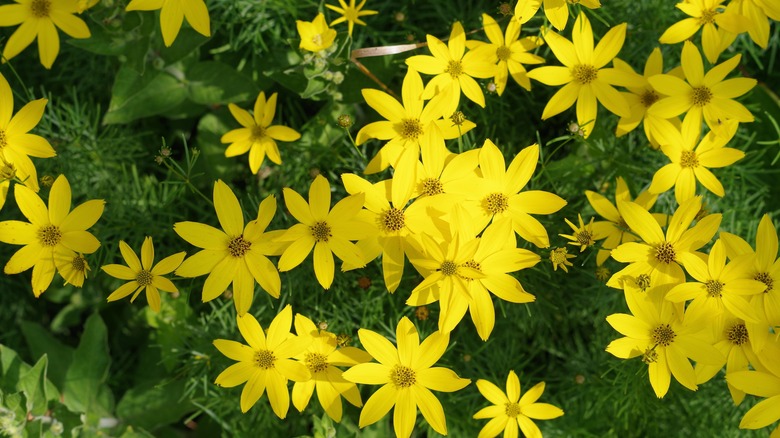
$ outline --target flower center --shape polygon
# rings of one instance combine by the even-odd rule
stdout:
[[[423,128],[421,124],[418,119],[401,119],[400,133],[402,138],[406,140],[411,140],[416,141],[423,133]]]
[[[713,96],[712,91],[708,87],[704,86],[694,87],[692,90],[691,99],[694,105],[702,107],[708,104],[711,100]]]
[[[723,288],[725,284],[717,280],[710,280],[705,283],[705,287],[707,291],[708,296],[715,298],[721,298],[722,296]]]
[[[484,198],[482,201],[482,206],[489,214],[493,215],[497,214],[502,213],[507,210],[508,206],[508,196],[502,193],[492,193]]]
[[[451,60],[444,71],[445,73],[449,73],[453,79],[457,79],[463,72],[463,67],[461,61]]]
[[[661,324],[654,328],[651,332],[651,338],[653,342],[657,345],[666,346],[670,345],[674,340],[676,336],[675,332],[673,330],[669,324]]]
[[[415,371],[408,367],[397,364],[392,369],[390,375],[390,381],[398,387],[401,388],[408,388],[416,383],[416,375]]]
[[[680,166],[684,168],[694,168],[698,167],[699,163],[697,156],[695,151],[684,150],[681,155]]]
[[[62,238],[62,234],[60,230],[57,226],[53,225],[48,225],[39,229],[38,236],[44,246],[50,247],[54,247],[60,242]]]
[[[646,108],[648,108],[654,104],[655,102],[659,100],[660,96],[653,90],[645,90],[643,94],[640,97],[640,101],[642,105]]]
[[[701,26],[707,24],[711,24],[715,23],[715,17],[720,13],[712,8],[707,10],[702,10],[701,18],[699,16],[698,24]]]
[[[136,276],[136,280],[140,287],[141,286],[148,286],[152,284],[153,275],[150,271],[143,269],[142,270],[138,272]]]
[[[33,0],[30,7],[31,7],[32,15],[37,18],[49,17],[51,3],[50,0]]]
[[[454,125],[455,126],[461,126],[467,120],[465,114],[461,111],[455,111],[450,117],[450,119]]]
[[[591,65],[583,64],[578,64],[572,68],[571,73],[575,81],[583,85],[589,84],[596,79],[598,74],[598,70]]]
[[[405,222],[404,211],[392,207],[391,208],[383,211],[379,216],[379,220],[380,226],[384,232],[396,232],[401,230],[404,228]]]
[[[565,263],[569,260],[567,256],[568,252],[566,248],[557,248],[550,252],[550,259],[553,264],[560,265]]]
[[[323,42],[323,39],[322,34],[315,34],[311,39],[312,43],[317,46],[322,46]]]
[[[242,235],[240,235],[231,239],[228,245],[228,250],[231,256],[238,258],[243,257],[247,251],[248,252],[252,245],[250,241],[245,240]]]
[[[655,256],[658,261],[664,263],[668,264],[676,261],[676,254],[674,248],[672,244],[668,242],[664,242],[655,248]]]
[[[594,243],[593,238],[593,233],[586,229],[584,229],[574,233],[574,237],[577,239],[578,243],[584,246],[589,246]]]
[[[309,227],[310,231],[317,242],[328,242],[329,238],[332,237],[331,228],[325,221],[320,221]]]
[[[269,350],[259,350],[261,351],[256,351],[253,359],[256,366],[263,369],[269,369],[274,368],[274,364],[276,359],[274,353]]]
[[[740,322],[730,327],[727,331],[727,337],[729,341],[736,345],[741,345],[749,341],[749,336],[748,332],[744,323]]]
[[[516,417],[522,412],[518,403],[505,403],[505,411],[506,415],[512,418]]]
[[[421,186],[419,190],[422,196],[426,195],[431,196],[438,194],[444,193],[443,185],[439,179],[431,178],[427,178],[422,180],[420,184]]]
[[[447,260],[441,264],[440,270],[444,275],[449,276],[453,275],[457,273],[457,266],[453,261]]]
[[[501,46],[496,50],[496,54],[500,62],[501,61],[506,61],[510,58],[511,54],[511,50],[506,46]]]
[[[647,274],[639,274],[641,275],[637,276],[635,281],[637,286],[642,292],[646,292],[646,290],[650,287],[651,283],[651,279],[649,275]]]
[[[754,277],[754,280],[761,281],[767,286],[765,292],[763,293],[767,293],[773,290],[773,280],[769,273],[763,272],[759,272],[761,273],[757,273]]]
[[[304,360],[305,364],[312,374],[315,374],[326,370],[328,366],[327,358],[323,355],[318,353],[306,353]]]
[[[261,126],[257,125],[258,126],[254,126],[251,130],[251,134],[250,139],[254,142],[258,141],[264,137],[266,137],[265,130],[265,128]]]
[[[78,254],[71,260],[71,265],[74,271],[81,272],[86,272],[88,269],[88,265],[86,259],[82,255]]]

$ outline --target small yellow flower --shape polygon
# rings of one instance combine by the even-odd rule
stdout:
[[[79,13],[77,3],[69,0],[15,0],[17,4],[6,5],[0,6],[0,27],[20,25],[7,41],[3,51],[4,61],[13,58],[31,44],[34,39],[38,38],[39,55],[41,64],[47,69],[51,68],[59,52],[60,42],[57,30],[58,28],[73,38],[82,39],[91,37],[86,22],[72,14]]]
[[[64,280],[66,284],[71,284],[77,287],[82,287],[84,282],[88,275],[90,268],[86,259],[81,253],[71,252],[63,252],[55,253],[54,262],[57,270]]]
[[[535,385],[521,397],[521,388],[519,380],[515,372],[510,370],[506,383],[506,392],[501,391],[496,385],[486,380],[479,379],[476,383],[481,394],[494,405],[483,408],[474,415],[473,419],[491,419],[480,431],[478,438],[490,438],[495,437],[503,433],[504,437],[518,435],[518,427],[524,437],[542,437],[541,431],[531,419],[546,420],[557,418],[565,414],[562,409],[550,404],[537,402],[545,390],[545,383],[541,382]]]
[[[300,133],[288,127],[280,125],[271,125],[275,114],[277,99],[277,93],[273,93],[266,102],[265,92],[260,92],[254,106],[253,115],[231,102],[228,106],[230,111],[236,120],[241,124],[242,128],[234,129],[223,135],[220,141],[224,143],[230,143],[225,152],[225,157],[232,157],[243,154],[249,151],[249,162],[252,173],[257,174],[266,156],[274,163],[281,164],[281,158],[276,140],[287,142],[297,141],[300,137]]]
[[[178,34],[185,18],[195,31],[207,37],[211,37],[210,26],[210,20],[208,10],[203,0],[132,0],[126,7],[126,11],[145,11],[160,10],[160,22],[164,44],[167,48],[172,45]]]
[[[740,14],[749,20],[747,31],[753,41],[762,48],[766,49],[769,41],[770,27],[770,20],[780,21],[780,3],[772,0],[740,0],[742,1],[732,3],[738,6]]]
[[[135,300],[141,291],[145,290],[147,301],[153,311],[160,312],[161,302],[158,290],[173,293],[179,292],[176,286],[163,276],[172,272],[181,265],[186,253],[180,252],[165,258],[153,266],[154,260],[154,249],[151,236],[147,236],[143,242],[140,261],[130,246],[120,239],[119,248],[127,266],[115,264],[104,265],[100,268],[109,275],[116,278],[129,281],[110,294],[107,299],[108,302],[116,301],[132,294],[131,303]]]
[[[706,58],[711,63],[715,63],[724,49],[719,33],[718,27],[732,33],[737,34],[747,31],[749,23],[747,19],[734,10],[722,7],[723,0],[685,0],[684,2],[678,3],[676,7],[690,16],[674,24],[663,33],[658,42],[664,44],[673,44],[688,40],[699,30],[703,28],[702,35],[702,44]]]
[[[569,8],[569,4],[578,4],[590,9],[600,8],[601,5],[599,0],[543,0],[545,16],[555,28],[562,32],[566,26],[570,13]],[[536,13],[542,4],[542,0],[519,0],[515,8],[515,17],[523,24],[529,21]]]
[[[337,33],[334,29],[329,28],[324,15],[321,13],[316,16],[312,22],[308,22],[300,20],[296,20],[297,29],[301,40],[299,48],[312,52],[318,52],[330,48],[334,43]]]
[[[572,235],[560,234],[558,235],[570,240],[569,244],[580,246],[580,252],[582,252],[588,247],[595,244],[593,228],[593,217],[590,221],[587,226],[583,222],[581,215],[578,213],[579,226],[575,225],[567,219],[564,219],[573,231]]]
[[[553,265],[554,271],[558,271],[557,270],[559,266],[563,271],[568,273],[568,269],[567,266],[573,266],[573,264],[568,260],[577,257],[574,255],[568,254],[568,251],[566,247],[562,247],[558,248],[554,248],[550,251],[550,255],[549,257]]]
[[[365,16],[378,14],[378,11],[370,10],[362,10],[367,0],[362,0],[359,5],[355,6],[355,0],[351,0],[348,6],[344,0],[338,0],[341,7],[334,6],[329,4],[324,5],[328,8],[343,15],[330,23],[331,27],[335,25],[346,21],[348,24],[348,35],[352,35],[354,25],[357,24],[364,26],[367,24],[361,20],[360,17]]]

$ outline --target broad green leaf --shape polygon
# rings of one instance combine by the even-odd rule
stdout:
[[[15,351],[5,346],[0,345],[0,390],[6,393],[12,393],[16,392],[17,384],[21,374],[27,371],[30,367],[20,359]]]
[[[107,113],[104,118],[103,123],[108,124],[127,123],[145,117],[163,114],[168,110],[174,108],[186,99],[187,95],[186,87],[183,82],[175,78],[166,71],[149,71],[143,76],[128,68],[122,67],[117,75],[112,92],[112,96]]]
[[[26,409],[34,415],[42,415],[47,409],[47,400],[46,387],[45,382],[48,359],[46,355],[43,355],[34,366],[25,372],[21,372],[18,384],[18,389],[23,392],[26,398]]]
[[[66,372],[72,361],[74,349],[62,343],[50,334],[51,333],[38,323],[25,321],[21,325],[22,332],[33,356],[37,358],[46,355],[50,358],[47,374],[47,378],[59,388],[63,388],[65,380]]]
[[[108,374],[110,362],[107,339],[107,329],[99,314],[95,313],[88,318],[79,344],[73,355],[73,361],[67,372],[63,392],[64,403],[72,412],[83,412],[100,415],[109,415],[112,409],[112,398],[110,392],[105,384]]]
[[[220,104],[252,100],[256,98],[258,91],[252,80],[226,64],[214,61],[207,61],[194,64],[185,72],[188,83],[189,98],[196,103],[207,105]]]
[[[126,423],[152,430],[158,427],[176,422],[187,413],[191,412],[196,408],[184,398],[185,380],[178,380],[167,384],[160,384],[156,385],[150,384],[129,389],[118,403],[116,411],[118,417]]]

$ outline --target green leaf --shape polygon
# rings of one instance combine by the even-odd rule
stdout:
[[[208,61],[195,64],[187,70],[186,75],[188,83],[189,98],[196,103],[207,105],[222,104],[233,102],[250,100],[256,98],[258,91],[252,80],[226,64],[214,61]]]
[[[116,412],[118,417],[127,423],[150,430],[178,421],[181,417],[190,412],[194,411],[195,407],[186,399],[182,400],[185,389],[185,380],[178,380],[171,383],[162,385],[149,384],[129,389],[118,403]]]
[[[84,412],[101,415],[109,415],[112,410],[112,397],[110,392],[104,384],[108,376],[110,361],[107,339],[107,329],[99,314],[95,313],[88,318],[79,344],[73,355],[73,361],[66,374],[63,392],[64,403],[72,412]]]
[[[47,400],[46,387],[45,382],[48,359],[46,355],[43,355],[34,366],[27,371],[20,374],[20,378],[18,384],[18,389],[23,392],[26,398],[26,409],[34,415],[42,415],[47,409]]]
[[[0,345],[0,390],[7,393],[11,393],[16,392],[17,384],[21,374],[27,371],[30,367],[21,360],[15,351],[5,346]]]
[[[112,92],[112,96],[108,111],[103,120],[103,124],[110,124],[127,123],[145,117],[163,114],[168,110],[174,108],[186,99],[187,93],[185,85],[166,71],[149,71],[144,76],[131,69],[122,67],[117,75]]]
[[[71,363],[73,358],[74,349],[62,343],[50,334],[49,331],[37,323],[25,321],[21,325],[22,332],[33,356],[37,358],[47,355],[51,360],[48,366],[47,377],[59,388],[63,388],[67,370]]]

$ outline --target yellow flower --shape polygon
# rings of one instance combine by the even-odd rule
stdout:
[[[579,226],[577,226],[565,218],[565,221],[573,231],[572,235],[560,234],[558,235],[571,241],[568,243],[580,247],[580,252],[582,252],[588,247],[595,244],[593,228],[593,217],[587,226],[583,223],[582,217],[578,213]]]
[[[344,0],[338,0],[341,7],[334,6],[329,4],[324,5],[328,8],[342,15],[342,16],[331,22],[330,27],[346,21],[348,24],[348,35],[352,35],[354,25],[357,24],[365,26],[367,24],[361,20],[360,17],[365,16],[378,14],[378,11],[370,10],[362,10],[367,0],[362,0],[359,5],[355,6],[355,0],[351,0],[348,6]]]
[[[38,179],[36,169],[29,157],[47,158],[54,157],[56,153],[48,141],[42,137],[28,132],[40,122],[48,99],[40,99],[29,102],[14,115],[13,110],[13,96],[10,86],[4,77],[0,73],[0,161],[4,167],[3,178],[7,181],[15,177],[24,182],[26,186],[36,192],[39,190]],[[4,190],[7,194],[7,184]],[[6,199],[3,194],[2,199]]]
[[[717,26],[729,32],[737,34],[744,32],[748,29],[748,22],[746,18],[720,5],[725,0],[686,0],[675,6],[690,16],[674,24],[665,31],[659,39],[661,44],[673,44],[688,40],[703,26],[702,37],[702,44],[706,58],[711,63],[715,63],[725,47],[722,45]]]
[[[738,426],[742,429],[757,429],[765,427],[780,420],[780,372],[773,370],[772,372],[754,371],[739,371],[730,373],[726,375],[727,382],[736,388],[750,394],[765,398],[751,408],[744,416]],[[780,425],[773,430],[770,437],[774,438],[780,435]]]
[[[504,436],[518,436],[518,427],[525,437],[542,437],[541,431],[531,419],[546,420],[557,418],[564,414],[563,410],[551,404],[537,402],[545,390],[545,382],[539,382],[521,397],[521,388],[519,380],[515,372],[510,370],[506,383],[506,392],[501,391],[495,384],[486,380],[479,379],[476,383],[481,394],[494,405],[483,408],[474,415],[473,419],[491,419],[480,431],[478,438],[494,438],[503,432]]]
[[[20,25],[7,41],[3,51],[4,61],[12,58],[25,49],[37,36],[40,62],[47,69],[51,68],[59,52],[60,44],[58,28],[73,38],[82,39],[91,37],[90,32],[85,22],[74,15],[78,10],[76,2],[68,0],[15,0],[17,4],[0,6],[0,27]]]
[[[749,20],[747,31],[753,41],[765,50],[769,42],[770,24],[769,20],[780,21],[780,3],[770,0],[735,0],[730,3],[736,3],[741,15]]]
[[[586,7],[590,9],[600,8],[601,5],[599,0],[544,0],[544,9],[545,15],[552,25],[560,31],[565,28],[569,17],[569,4],[578,4]],[[542,4],[542,0],[519,0],[515,8],[515,17],[523,24],[529,21],[536,13]]]
[[[564,272],[568,273],[568,269],[567,266],[573,266],[573,264],[568,260],[574,258],[577,256],[568,254],[568,251],[566,247],[559,248],[553,248],[550,252],[549,257],[553,265],[554,271],[558,271],[557,270],[559,266]]]
[[[365,265],[362,251],[351,241],[367,237],[376,232],[375,227],[356,218],[363,205],[365,197],[362,193],[343,198],[330,210],[331,195],[329,182],[319,174],[310,185],[308,204],[297,192],[289,188],[283,188],[285,203],[292,216],[300,222],[284,232],[277,240],[281,242],[291,242],[282,254],[278,263],[279,270],[283,272],[288,271],[301,264],[313,248],[313,259],[315,275],[321,286],[327,290],[333,282],[335,268],[333,254],[343,261],[355,267],[361,267]]]
[[[87,261],[81,253],[62,251],[54,254],[54,263],[58,273],[62,276],[66,284],[71,284],[77,287],[82,287],[90,269]]]
[[[221,143],[231,143],[225,151],[225,157],[232,157],[243,154],[249,151],[249,162],[252,173],[257,174],[265,158],[266,154],[271,161],[277,164],[281,164],[281,159],[276,140],[288,142],[295,141],[300,138],[300,133],[288,127],[280,125],[269,126],[272,122],[275,114],[277,99],[277,93],[272,94],[266,102],[265,92],[260,92],[254,106],[254,115],[250,115],[247,111],[231,103],[227,106],[234,117],[243,127],[232,130],[222,136]]]
[[[208,10],[203,0],[132,0],[126,7],[126,11],[145,11],[160,10],[160,24],[164,43],[166,47],[170,47],[178,35],[184,19],[191,25],[193,29],[202,35],[207,37],[211,37],[210,26],[210,20]]]
[[[294,407],[302,412],[308,404],[313,393],[316,389],[319,402],[330,418],[339,423],[342,416],[342,396],[350,403],[358,408],[363,406],[359,390],[355,384],[346,380],[342,376],[343,371],[336,366],[351,366],[371,361],[371,356],[364,351],[354,347],[346,347],[338,348],[337,335],[323,330],[318,330],[314,323],[308,318],[296,313],[294,323],[296,332],[299,338],[310,339],[308,349],[294,357],[307,367],[311,375],[311,379],[307,381],[300,381],[295,383],[292,390],[292,399]]]
[[[437,331],[429,336],[420,344],[417,329],[408,318],[403,317],[398,324],[396,331],[397,348],[382,335],[366,329],[360,329],[358,333],[363,347],[378,363],[366,363],[353,366],[342,375],[346,380],[362,384],[383,385],[367,401],[361,412],[359,423],[361,428],[374,423],[383,417],[395,406],[393,422],[396,437],[407,438],[411,435],[415,422],[418,405],[424,418],[435,431],[443,435],[447,434],[445,415],[441,404],[430,390],[449,392],[458,391],[469,384],[471,380],[459,378],[455,372],[446,368],[432,366],[440,359],[447,347],[450,335]]]
[[[657,136],[662,151],[672,162],[664,166],[655,173],[648,191],[657,194],[662,193],[674,187],[676,201],[680,204],[693,197],[696,192],[696,182],[698,181],[711,192],[720,197],[725,196],[725,191],[718,179],[707,169],[724,167],[730,165],[744,157],[745,153],[737,149],[725,147],[734,135],[738,124],[734,121],[725,122],[729,125],[720,137],[713,132],[708,133],[697,145],[700,134],[700,125],[691,126],[692,120],[687,118],[682,125],[682,129],[678,130],[670,123],[664,120],[656,121]]]
[[[39,196],[26,186],[16,184],[14,194],[18,207],[30,223],[12,220],[0,222],[0,242],[24,246],[14,254],[6,264],[4,270],[5,274],[17,274],[33,267],[32,280],[33,292],[37,298],[46,290],[52,281],[55,270],[55,257],[74,252],[92,254],[100,247],[100,242],[86,230],[94,225],[103,213],[105,201],[101,200],[90,200],[80,205],[71,211],[71,190],[68,181],[64,175],[60,175],[49,190],[48,209]]]
[[[669,74],[652,75],[648,80],[655,90],[668,96],[659,100],[648,109],[649,114],[666,119],[676,117],[683,113],[687,112],[685,119],[691,118],[691,126],[696,127],[701,125],[702,117],[711,130],[720,136],[724,120],[732,119],[741,122],[750,122],[754,120],[753,115],[744,106],[733,99],[746,93],[756,85],[757,80],[748,78],[735,78],[724,80],[727,74],[737,66],[741,58],[739,54],[724,62],[715,66],[705,74],[701,55],[694,44],[686,40],[683,47],[681,62],[686,81]]]
[[[177,222],[174,226],[174,231],[186,241],[202,250],[186,259],[176,271],[176,275],[184,277],[193,277],[209,274],[204,284],[202,298],[204,302],[216,299],[232,282],[234,304],[239,315],[245,314],[252,305],[255,281],[270,295],[275,298],[279,297],[281,285],[279,274],[273,264],[266,256],[277,255],[280,251],[279,245],[271,241],[282,232],[264,232],[276,212],[276,199],[272,196],[267,197],[259,206],[257,218],[244,225],[243,213],[237,198],[229,187],[219,179],[214,186],[213,196],[215,209],[222,230],[196,222]]]
[[[329,28],[323,13],[319,13],[312,22],[308,22],[300,20],[296,20],[297,29],[301,40],[299,48],[313,52],[318,52],[330,48],[334,43],[337,33],[334,29]]]
[[[719,351],[706,341],[704,337],[698,334],[703,328],[698,320],[689,317],[688,312],[681,316],[678,312],[676,306],[668,302],[663,302],[658,305],[645,295],[626,292],[625,296],[631,314],[612,314],[607,317],[607,322],[624,337],[613,341],[607,346],[606,351],[621,359],[628,359],[640,356],[648,366],[648,373],[651,385],[657,397],[661,398],[666,395],[673,375],[677,381],[690,390],[697,390],[695,373],[688,357],[699,363],[715,365],[722,364],[724,359]]]
[[[509,74],[523,88],[530,91],[531,85],[523,64],[537,64],[544,63],[544,58],[528,52],[544,44],[543,40],[537,37],[527,37],[520,39],[521,25],[517,19],[510,19],[505,35],[501,33],[500,27],[496,21],[487,14],[482,14],[483,25],[490,44],[472,40],[466,41],[466,45],[469,49],[490,52],[490,62],[498,65],[494,78],[494,82],[496,86],[496,91],[499,96],[504,92]]]
[[[240,410],[245,413],[256,403],[266,390],[271,408],[279,418],[285,418],[290,405],[290,398],[287,386],[288,379],[297,382],[303,382],[312,378],[306,366],[291,358],[304,352],[313,338],[295,336],[290,333],[293,318],[291,306],[287,305],[271,322],[266,333],[253,315],[248,313],[236,318],[240,333],[249,345],[242,344],[235,341],[220,339],[215,340],[213,344],[223,355],[238,362],[225,369],[215,380],[215,384],[229,388],[245,383],[240,399]]]
[[[537,68],[528,73],[529,77],[550,86],[565,85],[548,101],[541,118],[545,120],[566,110],[576,103],[577,123],[584,130],[586,138],[592,133],[597,115],[597,100],[610,111],[621,117],[630,117],[631,111],[625,99],[612,85],[641,86],[641,78],[624,71],[612,68],[602,68],[617,55],[624,43],[626,28],[626,23],[611,28],[594,49],[591,24],[583,12],[579,14],[573,29],[573,43],[552,31],[548,31],[543,37],[556,57],[565,66],[548,66]]]
[[[129,281],[110,294],[107,299],[108,302],[116,301],[132,294],[131,301],[132,303],[143,289],[145,291],[147,302],[153,311],[159,312],[161,305],[159,290],[171,293],[179,292],[176,286],[163,276],[172,272],[180,266],[185,257],[186,252],[180,252],[165,258],[153,266],[154,260],[154,249],[151,236],[147,236],[143,243],[141,251],[141,259],[139,260],[135,252],[123,241],[119,241],[119,248],[127,266],[115,264],[104,265],[100,268],[109,275],[116,278]]]
[[[406,60],[406,64],[418,71],[425,74],[435,75],[427,84],[423,93],[423,99],[431,99],[434,95],[442,93],[445,105],[442,115],[448,117],[455,112],[459,105],[461,92],[469,99],[484,108],[485,104],[484,95],[481,88],[474,78],[488,78],[495,75],[496,66],[492,64],[488,53],[482,53],[470,51],[466,53],[466,37],[463,27],[460,22],[454,22],[447,45],[432,35],[427,35],[428,47],[433,56],[421,55],[412,56]]]
[[[78,2],[77,9],[78,13],[82,13],[86,10],[96,5],[99,1],[100,0],[78,0]]]

